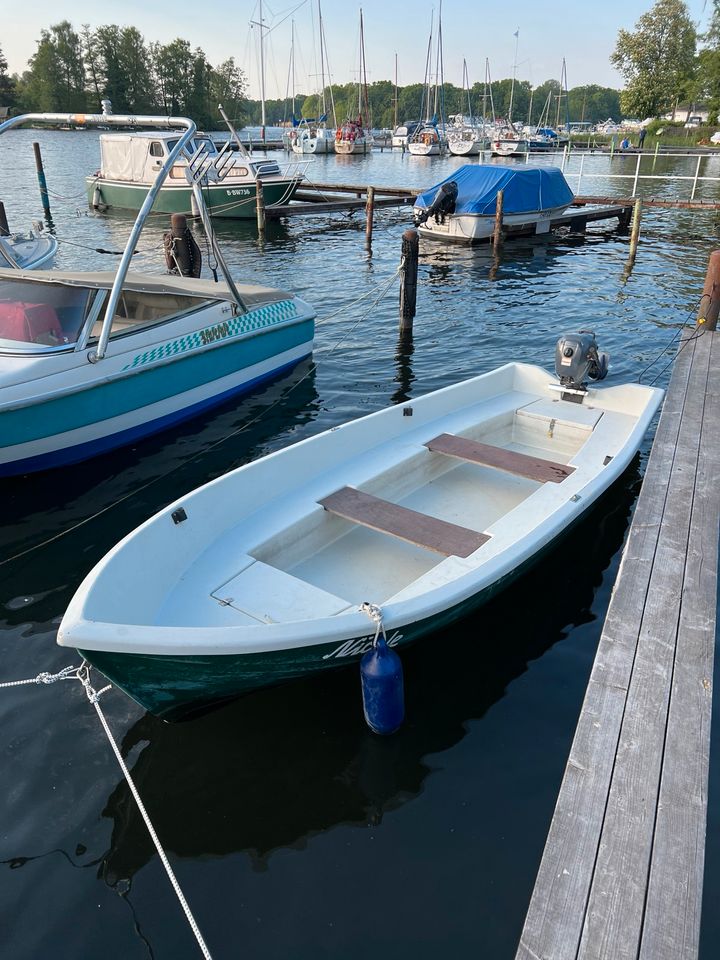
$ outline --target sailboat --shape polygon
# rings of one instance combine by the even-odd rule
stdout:
[[[503,156],[509,156],[524,155],[528,153],[528,140],[518,133],[512,121],[512,113],[516,75],[519,34],[519,28],[514,35],[516,40],[510,100],[508,111],[507,123],[501,127],[492,140],[491,149],[492,155]]]
[[[485,119],[480,120],[474,117],[472,111],[469,79],[466,60],[463,59],[463,88],[466,94],[468,111],[467,116],[459,115],[453,118],[454,122],[448,131],[448,143],[450,152],[454,155],[461,156],[476,156],[489,147],[490,143],[485,131]],[[486,90],[487,88],[487,60],[486,62]]]
[[[335,137],[335,153],[342,155],[366,154],[372,150],[373,138],[370,126],[370,114],[367,87],[367,76],[364,43],[364,29],[362,7],[360,13],[360,73],[358,85],[358,113],[355,119],[348,118],[337,130]]]
[[[292,144],[292,151],[299,154],[324,154],[333,152],[333,144],[335,136],[336,121],[332,86],[330,86],[330,94],[333,117],[333,128],[328,128],[326,123],[328,114],[326,95],[325,68],[327,57],[327,49],[320,0],[318,0],[318,14],[321,76],[322,91],[318,106],[318,118],[303,118],[296,130],[296,134]],[[329,76],[329,60],[328,65]]]
[[[448,144],[443,114],[442,95],[443,75],[441,15],[442,5],[440,5],[436,59],[436,71],[433,98],[433,112],[430,116],[430,102],[431,98],[430,77],[433,32],[431,16],[431,25],[426,62],[426,82],[423,96],[426,106],[425,121],[413,134],[408,143],[408,148],[411,154],[421,156],[437,156],[447,154]]]

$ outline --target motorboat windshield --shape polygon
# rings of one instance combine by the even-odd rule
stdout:
[[[33,351],[51,348],[74,346],[77,342],[84,325],[89,300],[92,291],[87,288],[35,283],[31,281],[0,279],[0,348],[32,347]]]

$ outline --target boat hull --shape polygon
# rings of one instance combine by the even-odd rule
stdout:
[[[514,156],[525,156],[528,152],[528,144],[527,140],[504,139],[492,140],[491,147],[491,152],[493,156],[501,156],[505,157]]]
[[[372,148],[372,144],[366,140],[359,141],[335,140],[334,145],[335,153],[339,155],[365,155],[370,152]]]
[[[437,222],[433,216],[417,228],[421,236],[430,239],[448,242],[474,243],[489,239],[493,236],[496,217],[489,215],[449,214]],[[503,219],[503,225],[516,235],[541,235],[549,232],[552,220],[561,215],[568,205],[559,206],[542,211],[506,215]]]
[[[448,150],[448,146],[446,142],[425,143],[421,141],[419,142],[409,142],[408,149],[411,154],[417,156],[441,156],[446,154]]]
[[[314,328],[313,318],[303,317],[272,329],[205,348],[185,348],[192,336],[175,337],[149,350],[136,349],[114,360],[109,357],[101,361],[106,376],[89,380],[87,370],[98,370],[98,365],[85,365],[59,375],[74,378],[74,383],[54,392],[48,383],[44,395],[28,404],[0,405],[0,476],[13,476],[78,462],[169,428],[283,374],[312,352]],[[263,308],[243,317],[248,324],[262,324]]]
[[[477,156],[490,146],[488,140],[475,139],[467,140],[449,138],[449,150],[451,154],[458,156]]]
[[[213,216],[226,219],[256,219],[257,190],[254,182],[245,182],[234,185],[225,182],[208,184],[202,188],[206,205]],[[136,211],[140,209],[149,189],[149,185],[112,180],[92,176],[86,178],[86,190],[89,204],[98,209],[120,209]],[[166,185],[160,191],[153,206],[153,213],[176,213],[192,216],[198,215],[189,184]],[[292,198],[300,183],[302,178],[263,178],[263,196],[266,207],[287,202]]]
[[[339,636],[331,642],[253,654],[202,656],[169,656],[142,654],[130,654],[78,649],[82,657],[147,711],[169,722],[190,719],[226,702],[254,691],[327,671],[359,664],[360,659],[372,647],[373,633],[347,637]],[[484,605],[537,563],[547,551],[543,550],[491,585],[464,601],[436,615],[417,622],[402,624],[387,633],[388,645],[395,649],[404,648],[419,639],[446,627]]]

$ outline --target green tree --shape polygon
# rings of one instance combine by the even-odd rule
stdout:
[[[619,31],[615,50],[610,59],[625,79],[627,85],[621,94],[621,106],[625,114],[640,117],[657,116],[674,104],[683,94],[694,73],[697,34],[686,5],[682,0],[658,0],[651,9],[640,17],[633,32],[623,30]]]
[[[0,46],[0,106],[11,107],[15,105],[16,87],[15,80],[7,74],[7,69],[8,65]]]
[[[29,62],[29,70],[23,75],[22,86],[23,105],[26,109],[53,112],[83,112],[86,107],[86,80],[81,39],[67,20],[42,31],[37,50]]]

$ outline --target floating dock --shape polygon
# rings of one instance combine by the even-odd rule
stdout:
[[[696,960],[699,947],[708,784],[720,502],[720,334],[700,326],[683,336],[592,671],[515,960]]]

